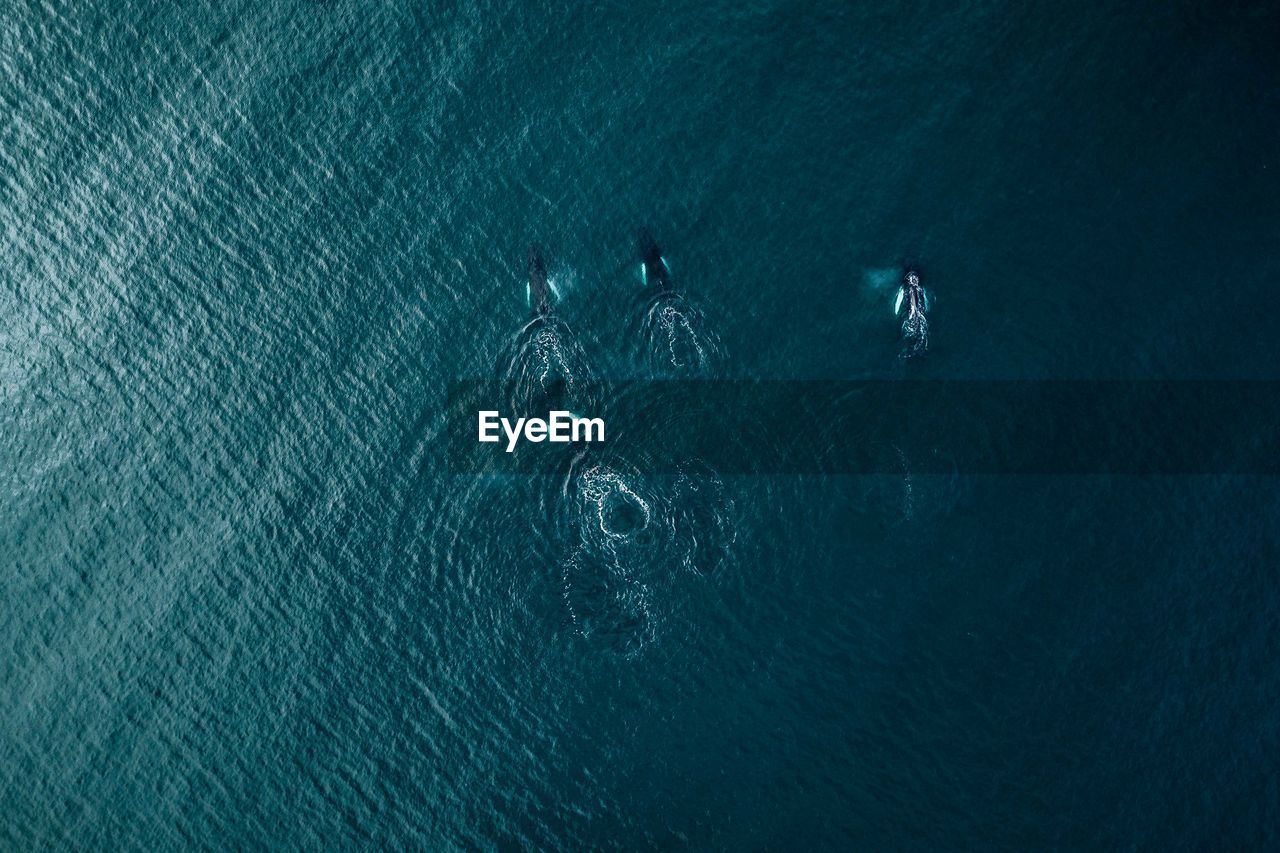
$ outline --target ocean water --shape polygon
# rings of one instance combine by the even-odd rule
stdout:
[[[662,377],[798,379],[1276,379],[1280,270],[1280,15],[1273,4],[799,3],[602,4],[294,2],[7,2],[0,20],[0,848],[143,850],[202,848],[1259,849],[1280,845],[1280,586],[1280,489],[1272,477],[971,476],[738,476],[699,465],[655,475],[635,459],[592,460],[565,478],[457,476],[444,453],[449,383],[474,376],[526,381]],[[909,258],[933,294],[929,356],[905,365],[897,354],[894,283]],[[635,229],[643,224],[661,241],[680,299],[647,303],[636,275]],[[559,294],[554,323],[527,325],[525,250],[539,243]]]

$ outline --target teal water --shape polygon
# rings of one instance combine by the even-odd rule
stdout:
[[[16,2],[0,19],[0,847],[11,849],[654,847],[789,849],[1267,848],[1278,844],[1277,484],[1263,477],[736,477],[702,469],[657,478],[624,461],[579,468],[569,482],[451,476],[442,451],[447,385],[461,376],[639,378],[686,371],[699,350],[708,378],[1276,378],[1280,101],[1275,8],[1265,3],[1112,5],[1089,10],[1051,4],[621,3],[536,10],[524,4]],[[892,287],[905,257],[917,260],[935,297],[929,357],[905,368],[898,356]],[[652,314],[636,278],[635,228],[654,229],[685,302]],[[525,248],[540,243],[560,293],[553,335],[525,328]]]

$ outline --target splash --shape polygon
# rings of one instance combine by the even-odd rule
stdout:
[[[618,557],[593,554],[586,547],[580,547],[564,561],[561,578],[564,602],[574,631],[585,639],[598,642],[606,648],[627,658],[635,658],[653,641],[657,632],[650,588],[636,579],[634,573]]]
[[[626,657],[634,657],[659,638],[697,627],[681,616],[690,592],[716,578],[727,577],[723,568],[731,562],[737,535],[735,506],[720,478],[707,465],[694,460],[683,462],[675,476],[652,482],[626,470],[603,464],[591,464],[571,479],[559,505],[567,520],[568,556],[561,565],[562,594],[573,630],[586,640]]]
[[[903,341],[903,347],[900,357],[904,359],[923,354],[927,351],[929,338],[929,326],[928,321],[923,311],[911,312],[903,321],[901,329]]]
[[[637,655],[656,637],[659,620],[653,604],[653,584],[661,575],[654,572],[663,537],[656,534],[655,497],[647,494],[619,471],[603,465],[591,465],[575,478],[568,504],[572,550],[563,564],[561,577],[564,600],[575,632],[629,658]]]
[[[643,360],[649,371],[658,376],[705,376],[713,372],[719,361],[719,341],[708,327],[702,314],[678,293],[664,292],[651,300],[645,307],[640,326],[639,337]]]
[[[731,558],[732,548],[737,538],[736,507],[720,477],[708,466],[698,460],[688,460],[681,465],[673,487],[672,504],[674,537],[681,551],[680,558],[682,566],[698,575],[708,575],[718,572]]]
[[[901,449],[895,446],[894,448],[896,452],[902,469],[903,493],[902,516],[903,520],[911,520],[914,514],[914,491],[912,477],[907,458]]]
[[[508,402],[508,409],[519,416],[545,415],[551,407],[593,412],[592,401],[583,398],[592,378],[587,359],[568,326],[555,317],[537,317],[524,326],[509,345],[500,372],[511,388],[511,398]]]
[[[604,535],[614,539],[625,539],[648,527],[652,518],[652,511],[649,503],[629,487],[625,479],[612,470],[593,466],[583,473],[580,486],[582,499],[593,511],[598,529]]]

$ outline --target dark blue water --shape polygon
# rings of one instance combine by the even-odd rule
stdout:
[[[0,16],[0,847],[15,849],[654,847],[793,849],[1266,848],[1279,844],[1280,671],[1280,488],[1267,477],[943,476],[740,477],[702,468],[658,477],[622,459],[578,467],[569,479],[451,476],[441,450],[447,385],[460,376],[632,378],[696,370],[706,378],[1276,378],[1280,272],[1280,71],[1274,53],[1280,15],[1271,4],[869,4],[767,2],[534,8],[528,4],[16,2]],[[917,261],[934,296],[929,356],[904,367],[891,305],[904,258]],[[684,302],[654,315],[638,297],[634,232],[643,223],[659,236]],[[540,243],[559,293],[551,335],[525,328],[525,248]]]

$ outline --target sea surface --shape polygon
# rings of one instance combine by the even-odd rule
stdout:
[[[1280,379],[1280,11],[1273,3],[805,2],[600,3],[6,0],[0,10],[0,849],[360,849],[1276,849],[1280,842],[1280,484],[1273,476],[938,475],[739,476],[700,462],[656,475],[636,460],[594,457],[558,478],[458,475],[444,452],[449,385],[458,379],[775,379]],[[916,263],[932,296],[928,355],[903,363],[892,304],[904,262]],[[636,228],[660,241],[680,299],[645,302],[637,275]],[[540,245],[557,291],[554,320],[529,325],[525,251]]]

